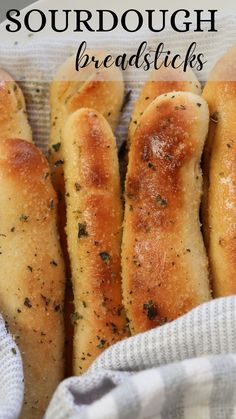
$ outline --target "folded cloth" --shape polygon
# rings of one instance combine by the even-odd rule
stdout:
[[[23,370],[21,356],[17,346],[11,335],[9,333],[2,316],[0,316],[0,419],[15,419],[19,416],[23,400],[24,388]]]
[[[65,380],[60,384],[53,397],[46,413],[45,419],[62,419],[66,418],[95,419],[146,419],[150,418],[165,419],[223,419],[236,418],[236,297],[228,297],[215,300],[200,306],[177,320],[163,326],[127,339],[107,349],[93,364],[87,373],[79,377],[73,377]]]

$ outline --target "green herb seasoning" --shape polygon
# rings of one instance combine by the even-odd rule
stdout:
[[[103,339],[102,338],[97,346],[98,347],[96,348],[103,349],[106,343],[106,340]]]
[[[20,221],[25,222],[27,222],[29,218],[30,217],[24,214],[23,214],[19,217]]]
[[[156,203],[157,201],[158,205],[164,208],[167,207],[167,200],[163,198],[162,197],[159,193],[156,198]]]
[[[156,317],[158,313],[157,312],[157,308],[155,307],[155,303],[151,300],[149,301],[143,305],[143,309],[146,311],[148,319],[150,320],[154,320]]]
[[[81,189],[81,187],[79,183],[77,181],[75,184],[75,189],[78,193]]]
[[[78,238],[85,237],[89,236],[88,235],[87,228],[87,224],[85,223],[79,223],[78,226]]]
[[[179,110],[186,110],[186,107],[183,105],[178,105],[174,107],[176,108],[174,109]]]
[[[99,252],[99,255],[103,261],[108,262],[109,261],[111,257],[110,257],[109,253],[105,252],[101,252],[100,254]]]
[[[32,305],[28,297],[26,297],[24,301],[24,305],[29,308],[32,308]]]
[[[149,168],[155,171],[156,169],[156,167],[153,163],[149,162],[148,164],[148,168]]]
[[[82,317],[78,312],[74,312],[70,317],[71,322],[72,324],[76,324],[78,320],[83,319],[83,315]]]
[[[59,142],[57,143],[52,145],[53,150],[56,152],[58,152],[59,151],[61,147],[61,143]]]
[[[58,160],[54,163],[54,166],[58,167],[64,164],[64,160],[60,160],[62,159]]]
[[[57,262],[54,261],[56,260],[51,260],[50,263],[50,265],[54,266],[58,266]]]

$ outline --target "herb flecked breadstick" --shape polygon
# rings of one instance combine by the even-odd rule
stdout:
[[[18,138],[25,139],[30,142],[32,142],[32,133],[27,118],[24,96],[19,86],[7,73],[0,69],[0,136],[0,140],[10,138]]]
[[[93,110],[82,109],[72,114],[66,123],[63,140],[63,153],[65,160],[64,168],[66,189],[67,213],[67,229],[68,245],[71,264],[75,308],[74,361],[74,373],[79,374],[87,369],[93,360],[107,347],[125,336],[125,321],[122,311],[120,249],[121,244],[122,210],[118,163],[115,138],[109,125],[103,116]]]
[[[60,248],[56,223],[56,213],[57,199],[51,183],[48,164],[40,151],[31,143],[16,139],[0,140],[0,188],[1,192],[0,215],[0,311],[4,318],[20,349],[23,361],[25,381],[25,394],[22,415],[23,419],[41,418],[49,402],[52,395],[63,376],[64,370],[63,354],[64,350],[63,306],[64,290],[64,266]]]
[[[174,319],[201,303],[210,299],[207,258],[200,229],[199,216],[199,209],[202,190],[202,175],[200,167],[200,160],[208,128],[209,116],[207,104],[201,97],[191,93],[179,93],[161,95],[146,109],[135,132],[130,149],[128,171],[126,181],[126,197],[123,242],[122,249],[122,279],[124,303],[132,334],[144,331]]]
[[[135,131],[145,110],[151,103],[154,99],[163,94],[176,91],[188,91],[197,94],[201,95],[201,86],[195,75],[192,70],[188,69],[185,73],[180,69],[174,69],[171,67],[162,67],[158,70],[155,70],[151,75],[149,80],[145,83],[143,88],[138,99],[135,104],[131,120],[129,127],[128,139],[129,145],[132,140]]]
[[[111,126],[114,131],[119,118],[124,96],[124,85],[121,71],[116,68],[94,70],[94,65],[89,65],[78,72],[75,69],[75,56],[72,56],[62,65],[50,86],[50,98],[51,116],[50,151],[49,158],[51,169],[53,184],[59,197],[58,214],[58,223],[62,247],[66,262],[67,278],[71,277],[67,249],[67,241],[65,232],[66,218],[65,190],[64,177],[64,159],[62,143],[63,141],[62,133],[67,119],[73,112],[81,108],[86,107],[92,108],[103,114]],[[72,350],[71,345],[73,338],[73,332],[71,324],[70,316],[73,309],[71,302],[73,298],[69,281],[68,279],[65,304],[66,324],[67,331],[66,354],[66,361],[67,369],[66,374],[71,375],[71,368],[70,361],[72,358]],[[101,56],[102,53],[96,52],[96,55]],[[93,55],[93,51],[90,51],[90,55]]]
[[[236,47],[232,47],[218,62],[211,73],[204,89],[203,94],[204,99],[208,102],[211,116],[210,121],[210,129],[204,155],[204,189],[203,212],[203,227],[209,259],[211,274],[211,279],[214,297],[218,297],[236,294],[236,280],[235,276],[236,268],[236,174],[235,166],[236,146],[236,74],[235,70],[236,62]]]

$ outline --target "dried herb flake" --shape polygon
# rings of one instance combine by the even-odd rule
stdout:
[[[52,145],[52,147],[56,153],[57,152],[59,151],[61,147],[61,143],[59,142],[57,143]]]
[[[163,208],[167,207],[167,200],[163,198],[162,197],[159,193],[156,198],[156,201],[158,204],[159,205],[162,207],[165,207]]]
[[[156,310],[155,303],[151,300],[149,301],[143,305],[143,309],[147,312],[147,316],[149,320],[154,320],[156,317],[158,313],[157,312],[157,308]]]
[[[29,308],[32,308],[32,305],[28,297],[26,297],[24,301],[24,305]]]
[[[88,235],[87,228],[87,224],[85,223],[79,223],[78,226],[78,238],[85,237],[89,236]]]
[[[106,262],[110,260],[111,257],[110,257],[109,253],[105,252],[103,252],[99,253],[99,254],[102,260]]]

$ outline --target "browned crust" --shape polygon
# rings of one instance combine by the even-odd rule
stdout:
[[[75,56],[69,58],[59,69],[50,87],[51,127],[50,138],[49,142],[50,152],[49,158],[52,176],[52,181],[59,198],[58,213],[58,223],[62,247],[66,262],[67,280],[68,289],[70,286],[70,267],[67,246],[67,241],[65,232],[66,218],[65,189],[63,164],[64,158],[62,150],[62,132],[67,119],[73,112],[84,107],[90,107],[102,113],[114,131],[117,125],[123,101],[124,91],[124,85],[121,72],[117,68],[94,70],[93,66],[89,66],[76,73],[75,66]],[[72,307],[71,300],[71,292],[66,293],[66,300],[65,304],[66,314],[67,341],[66,346],[66,355],[67,373],[72,374],[69,367],[72,356],[72,351],[71,347],[73,338],[73,329],[70,321],[68,321],[71,314]],[[95,51],[98,56],[102,54]],[[91,56],[94,51],[89,51]]]
[[[125,336],[125,322],[122,313],[121,298],[120,255],[122,216],[120,192],[119,173],[115,139],[107,122],[99,113],[88,109],[80,109],[69,118],[65,128],[63,142],[63,151],[65,158],[64,168],[65,172],[67,210],[67,233],[70,258],[71,262],[76,314],[74,344],[74,371],[77,375],[86,370],[94,359],[108,346]]]
[[[63,318],[64,280],[64,266],[59,243],[56,222],[56,214],[57,198],[51,184],[48,163],[41,153],[34,145],[20,139],[12,139],[0,141],[0,188],[1,194],[0,217],[0,247],[1,251],[0,282],[0,301],[1,311],[11,332],[14,336],[22,354],[25,378],[25,395],[22,418],[38,418],[42,416],[55,389],[63,377],[63,355],[64,341]]]
[[[189,70],[185,73],[181,70],[176,70],[171,67],[163,67],[158,70],[156,70],[152,73],[150,77],[144,85],[139,97],[135,104],[131,119],[130,126],[129,124],[128,142],[131,142],[137,127],[143,114],[147,107],[151,104],[154,99],[163,94],[171,92],[187,91],[201,95],[201,87],[199,82],[193,72]]]
[[[204,99],[208,102],[211,115],[210,129],[204,155],[204,191],[203,220],[204,234],[207,246],[211,272],[211,278],[214,296],[218,297],[236,294],[236,282],[235,278],[236,260],[236,218],[235,214],[236,208],[236,127],[235,123],[236,105],[235,57],[236,51],[236,46],[227,52],[219,61],[214,68],[204,89],[203,94]]]
[[[126,198],[122,258],[124,302],[132,333],[141,332],[174,319],[210,298],[208,282],[207,260],[200,231],[198,216],[201,192],[201,174],[199,163],[208,125],[208,111],[206,103],[199,97],[190,93],[171,93],[157,98],[146,110],[134,135],[129,154],[129,163],[126,184]]]

